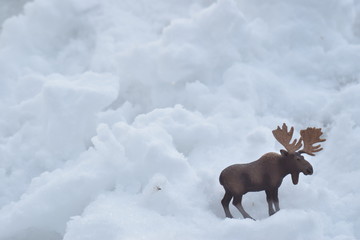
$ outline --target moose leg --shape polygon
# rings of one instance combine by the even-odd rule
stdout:
[[[221,203],[225,212],[226,217],[229,218],[233,218],[232,214],[230,212],[229,208],[229,204],[233,196],[229,193],[231,192],[226,191],[224,196],[222,200],[221,199]]]
[[[269,216],[273,215],[275,212],[275,211],[273,207],[273,194],[272,194],[273,192],[269,190],[264,191],[266,192],[266,198],[268,205]]]
[[[244,218],[249,218],[254,220],[256,220],[252,218],[244,209],[241,203],[242,199],[242,195],[235,195],[234,197],[233,204],[240,212]]]
[[[273,199],[275,207],[276,212],[280,210],[279,204],[278,193],[278,188],[277,188],[273,190]]]

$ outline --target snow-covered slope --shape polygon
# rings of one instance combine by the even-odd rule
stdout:
[[[282,1],[276,0],[197,0],[138,0],[43,0],[23,1],[3,0],[0,13],[0,156],[0,239],[8,240],[191,239],[360,239],[360,161],[358,154],[360,138],[360,3],[355,0]],[[267,217],[267,206],[264,193],[247,193],[243,199],[244,208],[259,221],[243,220],[235,210],[236,219],[225,219],[220,202],[224,190],[218,182],[219,172],[228,165],[253,161],[266,152],[280,150],[270,131],[285,122],[299,130],[311,126],[322,127],[325,134],[324,150],[315,157],[306,157],[314,165],[314,176],[301,176],[297,187],[286,177],[279,191],[281,211],[271,217]]]

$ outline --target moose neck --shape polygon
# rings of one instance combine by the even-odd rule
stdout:
[[[284,178],[286,175],[291,174],[292,181],[294,185],[298,184],[299,176],[300,172],[296,170],[294,170],[291,166],[287,157],[281,156],[280,158],[280,162],[282,171],[281,172]]]

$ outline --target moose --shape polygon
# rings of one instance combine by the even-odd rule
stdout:
[[[278,190],[285,176],[291,174],[292,181],[294,185],[298,184],[299,176],[301,172],[305,175],[313,175],[313,166],[301,155],[305,153],[312,156],[323,149],[320,144],[313,146],[313,144],[326,141],[320,138],[322,134],[321,128],[309,128],[300,131],[300,136],[299,140],[296,139],[291,142],[294,130],[292,126],[289,132],[287,125],[284,123],[281,129],[279,126],[272,132],[275,138],[286,150],[280,150],[280,154],[272,152],[264,154],[256,161],[244,164],[234,164],[224,169],[221,173],[219,178],[220,184],[225,188],[225,195],[221,201],[226,217],[231,218],[233,217],[229,209],[229,203],[233,198],[233,204],[240,212],[244,218],[250,218],[254,220],[244,209],[241,202],[243,195],[249,192],[265,191],[268,205],[269,217],[280,210],[278,195]],[[298,151],[302,146],[302,150]]]

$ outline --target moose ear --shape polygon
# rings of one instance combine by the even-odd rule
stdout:
[[[289,153],[285,150],[281,149],[280,152],[282,156],[287,157]]]

